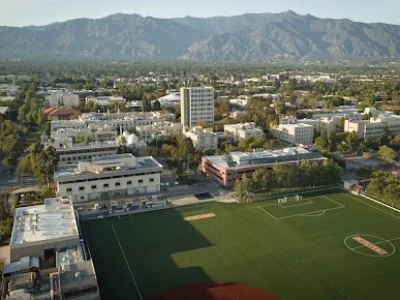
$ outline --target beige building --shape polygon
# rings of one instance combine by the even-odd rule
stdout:
[[[75,107],[79,106],[79,96],[70,92],[64,91],[59,91],[45,97],[45,100],[49,102],[49,106],[52,107]]]
[[[263,136],[263,131],[260,129],[256,128],[256,124],[254,122],[250,122],[248,123],[232,124],[224,125],[224,132],[225,134],[233,136],[235,142],[241,141],[247,138],[251,137],[258,138]]]
[[[280,124],[278,128],[274,129],[273,130],[274,135],[279,139],[290,144],[298,146],[299,145],[310,145],[313,143],[314,129],[313,125],[298,123],[296,124]]]
[[[195,148],[204,148],[217,149],[218,147],[218,137],[214,132],[213,134],[212,128],[204,128],[200,126],[196,126],[185,132],[184,133],[185,136],[191,138],[192,141]]]
[[[213,124],[214,122],[214,89],[211,87],[196,87],[192,88],[181,88],[180,92],[181,100],[181,122],[185,128],[191,128],[196,125],[199,121],[204,121]]]
[[[55,173],[54,180],[56,184],[56,191],[59,196],[66,197],[70,197],[73,202],[83,202],[103,200],[119,199],[145,194],[156,193],[160,191],[160,175],[164,167],[152,157],[135,157],[131,154],[118,154],[94,158],[91,162],[82,162],[65,166],[58,166]]]
[[[394,115],[389,116],[381,117],[373,117],[368,120],[355,121],[345,120],[345,124],[344,129],[345,132],[356,132],[360,139],[364,139],[379,138],[387,127],[390,133],[394,135],[400,134],[400,116]]]

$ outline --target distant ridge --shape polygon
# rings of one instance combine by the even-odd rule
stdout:
[[[58,55],[92,57],[130,57],[138,59],[183,59],[213,61],[265,61],[286,59],[315,58],[335,59],[340,58],[360,59],[371,58],[400,58],[400,26],[379,23],[369,24],[351,21],[347,19],[322,19],[309,15],[299,15],[292,11],[282,13],[246,14],[237,16],[202,18],[189,17],[169,19],[161,19],[137,15],[117,14],[98,19],[77,19],[43,26],[15,27],[0,27],[0,55],[22,56],[35,55]]]

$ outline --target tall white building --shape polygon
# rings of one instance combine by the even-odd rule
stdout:
[[[184,127],[189,128],[193,127],[200,121],[204,121],[213,124],[214,122],[214,92],[212,87],[196,87],[192,88],[181,88],[180,92],[181,98],[181,121]]]

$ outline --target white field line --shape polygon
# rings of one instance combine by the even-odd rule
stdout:
[[[340,209],[345,208],[343,207],[335,207],[333,208],[325,209],[314,211],[309,212],[305,213],[292,215],[276,218],[276,219],[280,220],[281,219],[286,219],[300,216],[304,216],[304,214],[316,213],[320,213],[328,211]]]
[[[124,251],[122,247],[119,239],[115,229],[113,225],[114,224],[111,224],[112,228],[118,243],[121,251],[125,260],[127,266],[134,284],[138,293],[140,300],[143,300],[143,298],[139,289],[136,281],[131,270],[126,257]]]
[[[317,214],[310,213],[306,213],[300,215],[303,217],[317,217],[323,215],[325,212],[325,210],[322,211]]]
[[[283,205],[279,203],[278,206],[279,206],[284,209],[287,208],[299,206],[308,205],[315,203],[313,202],[312,201],[307,199],[308,200],[304,200],[308,202],[301,201],[303,200],[297,202],[301,202],[299,204],[291,205],[284,205],[283,203]],[[291,203],[289,202],[290,203],[285,203],[287,204]],[[262,205],[261,207],[263,207]]]
[[[400,219],[400,217],[389,213],[390,212],[387,212],[381,209],[367,203],[359,200],[355,197],[351,197],[351,195],[346,195],[351,199],[356,200],[358,202],[362,203],[366,205],[382,212],[395,218]],[[373,201],[375,202],[380,204],[379,202]]]
[[[263,211],[263,212],[267,214],[276,220],[280,219],[278,218],[277,218],[265,210],[261,207],[258,207],[259,209]]]
[[[327,196],[323,196],[323,198],[325,198],[332,202],[333,202],[338,205],[342,207],[343,208],[344,208],[346,207],[342,204],[334,200]]]
[[[382,241],[372,243],[371,241],[371,243],[375,245],[381,244],[384,243],[393,241],[398,240],[400,240],[400,237],[398,237],[396,238],[384,240],[380,240]],[[359,246],[351,248],[352,249],[358,249],[368,247],[363,245],[361,246]]]

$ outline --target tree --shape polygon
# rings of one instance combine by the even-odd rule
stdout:
[[[385,187],[383,183],[380,179],[376,178],[373,178],[369,183],[366,190],[367,194],[371,196],[376,198],[380,198],[383,193],[384,187]]]
[[[372,169],[370,167],[366,167],[360,166],[361,167],[357,167],[354,171],[354,174],[362,178],[368,178],[370,177],[372,173]]]
[[[186,138],[178,137],[176,148],[172,150],[171,157],[171,163],[175,168],[178,175],[184,174],[187,169],[191,170],[196,171],[201,161],[201,157],[197,150],[194,148],[192,140],[190,138]]]
[[[384,160],[389,162],[393,162],[396,158],[396,154],[395,151],[387,146],[382,146],[379,148],[378,155],[379,157]]]
[[[159,100],[155,100],[153,104],[153,111],[157,111],[161,110],[161,105]]]
[[[18,120],[24,122],[26,121],[26,117],[30,110],[29,106],[25,104],[23,104],[18,110]]]
[[[383,194],[384,200],[392,204],[393,205],[399,205],[400,203],[400,185],[396,183],[395,183],[387,185],[384,189],[383,192]]]
[[[356,132],[355,133],[354,131],[347,135],[347,136],[345,140],[348,147],[351,152],[354,153],[357,151],[360,145],[360,141]]]
[[[57,161],[56,154],[56,150],[52,147],[45,147],[39,143],[35,143],[37,144],[32,144],[27,155],[27,158],[23,158],[27,160],[29,159],[29,163],[25,160],[21,167],[20,163],[20,168],[30,169],[30,173],[32,173],[38,181],[38,182],[42,187],[48,184],[54,173],[55,168]]]
[[[0,227],[0,235],[3,236],[7,237],[11,236],[13,225],[14,218],[7,218],[5,221],[1,222]]]

